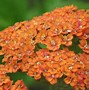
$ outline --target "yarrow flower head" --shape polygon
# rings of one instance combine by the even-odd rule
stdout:
[[[34,77],[37,81],[39,78],[40,80],[43,75],[47,81],[51,84],[55,84],[57,83],[57,79],[62,78],[62,76],[66,76],[64,80],[66,84],[70,84],[75,90],[86,90],[86,88],[89,88],[89,39],[89,11],[87,10],[78,10],[76,6],[70,5],[72,6],[66,6],[62,8],[58,8],[51,12],[48,12],[42,15],[43,16],[36,17],[29,21],[25,21],[16,23],[15,25],[11,26],[0,32],[0,46],[1,50],[0,51],[0,55],[3,55],[4,57],[1,61],[5,63],[4,64],[0,64],[0,90],[27,90],[26,86],[25,85],[22,80],[18,80],[14,85],[13,82],[7,74],[8,73],[14,73],[21,69],[22,72],[26,72],[28,76]],[[68,48],[73,45],[73,40],[75,37],[79,38],[79,46],[83,52],[82,54],[77,54],[73,51],[72,51]],[[45,45],[45,49],[43,46],[41,45]],[[63,48],[60,47],[63,46]]]

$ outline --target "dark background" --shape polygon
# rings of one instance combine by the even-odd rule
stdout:
[[[67,5],[71,5],[72,4],[78,6],[79,9],[89,9],[89,0],[0,0],[0,30],[2,30],[7,27],[14,24],[14,23],[26,20],[30,20],[31,19],[35,16],[37,16],[41,15],[46,12],[50,11],[58,7],[62,7]],[[19,79],[23,79],[23,80],[27,86],[27,87],[31,89],[28,90],[73,90],[71,86],[70,88],[70,86],[65,84],[62,79],[59,79],[57,84],[52,86],[53,85],[50,85],[43,77],[41,80],[37,81],[36,82],[33,78],[29,77],[24,73],[21,73],[20,71],[14,74],[9,74],[14,81],[14,82]],[[3,58],[1,57],[0,57],[1,59]]]

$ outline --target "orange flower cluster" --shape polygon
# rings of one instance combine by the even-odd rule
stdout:
[[[0,46],[1,50],[0,51],[0,55],[4,55],[4,57],[2,61],[2,62],[6,63],[4,65],[0,64],[0,89],[3,90],[27,90],[27,89],[21,80],[17,81],[14,86],[13,83],[7,75],[7,73],[18,72],[16,71],[20,70],[27,73],[27,75],[34,77],[36,80],[40,79],[43,74],[44,78],[52,84],[53,84],[57,83],[57,79],[61,78],[64,74],[66,77],[64,80],[66,84],[69,84],[77,90],[82,89],[80,90],[84,90],[89,87],[89,47],[88,43],[89,37],[89,11],[87,10],[78,10],[76,6],[70,5],[72,6],[67,6],[62,8],[58,8],[51,12],[46,13],[41,16],[37,17],[34,18],[30,21],[19,22],[14,25],[7,28],[1,32],[0,33]],[[75,35],[76,36],[80,39],[79,47],[83,50],[83,54],[76,54],[72,51],[70,51],[67,47],[68,47],[72,45],[72,41]],[[39,50],[35,50],[39,43],[46,45],[48,47],[45,49],[39,48]],[[65,47],[62,51],[60,48],[61,45],[64,45]]]
[[[0,65],[0,90],[27,90],[27,88],[24,84],[22,80],[18,80],[14,85],[13,82],[14,81],[10,80],[10,78],[11,77],[7,76],[6,72],[7,74],[8,70],[4,65]]]

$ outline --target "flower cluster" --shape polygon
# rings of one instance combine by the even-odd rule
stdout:
[[[18,80],[14,85],[13,82],[14,81],[10,80],[10,78],[11,77],[7,76],[6,72],[7,74],[8,70],[4,65],[0,65],[0,90],[27,90],[27,88],[24,84],[22,80]]]
[[[89,37],[89,11],[87,10],[78,10],[76,6],[70,5],[72,6],[66,6],[62,8],[58,8],[51,12],[48,12],[39,17],[35,17],[31,20],[29,21],[19,22],[14,25],[7,28],[1,32],[0,33],[0,46],[1,50],[0,51],[0,55],[3,55],[4,57],[2,61],[5,64],[0,64],[0,90],[27,90],[27,89],[22,80],[18,80],[13,86],[13,82],[7,74],[8,73],[14,73],[20,70],[27,73],[27,75],[34,77],[37,80],[41,78],[41,76],[44,76],[46,80],[52,84],[56,84],[57,83],[57,79],[62,78],[62,76],[67,76],[64,80],[66,84],[70,84],[75,90],[80,90],[78,89],[84,90],[89,87],[89,47],[88,43]],[[79,47],[83,50],[83,54],[77,54],[72,51],[71,51],[67,48],[72,45],[73,39],[76,35],[79,39],[80,43],[79,42]],[[39,43],[43,44],[47,46],[45,49],[39,48],[37,51],[36,48],[39,44]],[[61,45],[65,45],[64,46],[63,50],[60,49]]]

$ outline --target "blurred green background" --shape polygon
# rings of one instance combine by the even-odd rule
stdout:
[[[30,20],[31,19],[35,16],[37,16],[41,15],[46,12],[50,11],[58,7],[62,7],[67,5],[71,5],[72,4],[78,6],[79,9],[89,9],[89,0],[0,0],[0,30],[2,30],[7,27],[14,24],[14,23],[26,20]],[[48,83],[44,78],[38,81],[36,81],[32,78],[27,76],[26,73],[21,73],[20,71],[14,74],[13,73],[11,74],[7,74],[11,76],[11,79],[15,80],[14,81],[14,82],[19,79],[23,79],[23,80],[29,89],[30,90],[73,90],[72,87],[69,86],[65,84],[62,80],[58,80],[58,82],[55,86],[54,84],[53,86]],[[0,57],[1,60],[3,58],[1,57]]]

